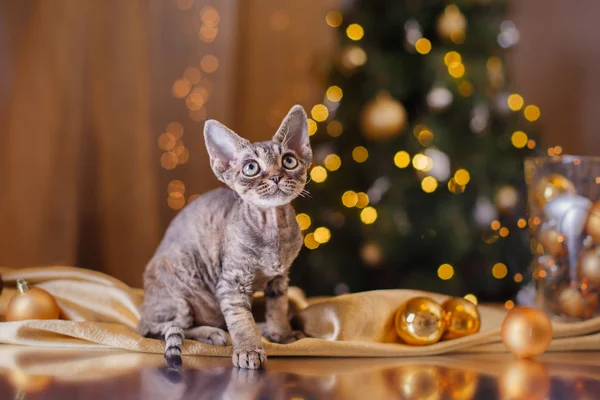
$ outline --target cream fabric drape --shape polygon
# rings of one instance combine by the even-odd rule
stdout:
[[[401,344],[393,324],[395,313],[402,303],[412,297],[425,295],[442,302],[447,296],[410,290],[386,290],[366,292],[316,300],[306,299],[299,289],[291,289],[290,299],[299,324],[310,337],[287,345],[264,342],[267,353],[272,356],[392,357],[437,355],[452,352],[501,352],[506,351],[500,340],[500,329],[506,310],[487,306],[479,306],[482,324],[480,332],[467,337],[440,342],[427,346],[412,346]],[[135,330],[139,315],[137,309],[143,298],[142,290],[132,288],[113,278],[97,272],[70,267],[50,267],[16,269],[0,268],[0,272],[8,285],[13,285],[16,279],[25,279],[54,295],[61,308],[63,320],[36,320],[12,322],[0,322],[0,343],[48,347],[109,348],[149,353],[162,353],[165,345],[159,340],[143,338]],[[588,321],[573,323],[553,323],[554,337],[548,351],[600,350],[600,316]],[[220,347],[187,340],[183,348],[183,355],[231,356],[232,346]],[[8,288],[0,297],[0,316],[4,315],[6,304],[15,291]],[[262,298],[260,294],[255,297],[255,312],[260,309]]]

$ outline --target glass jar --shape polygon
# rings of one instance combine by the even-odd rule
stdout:
[[[535,303],[553,317],[565,320],[581,320],[590,318],[599,313],[598,303],[600,284],[600,157],[566,156],[528,158],[525,162],[525,177],[528,189],[529,209],[529,225],[532,235],[531,246],[534,257],[532,267],[533,280],[535,284]]]

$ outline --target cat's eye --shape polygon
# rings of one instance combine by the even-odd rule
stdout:
[[[298,161],[297,160],[294,156],[290,155],[285,155],[283,158],[282,163],[283,161],[283,166],[288,169],[293,169],[298,165]]]
[[[257,162],[253,161],[248,161],[250,162],[245,163],[242,169],[242,173],[246,176],[249,177],[253,177],[257,175],[260,171],[260,168]]]

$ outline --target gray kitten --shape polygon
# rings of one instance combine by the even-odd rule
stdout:
[[[144,276],[145,295],[138,330],[142,335],[165,338],[165,357],[170,366],[181,367],[181,348],[184,337],[213,345],[226,346],[225,327],[230,332],[234,348],[233,363],[237,367],[256,369],[266,364],[266,357],[261,341],[261,334],[273,342],[290,343],[304,336],[292,330],[288,319],[288,270],[302,247],[302,236],[290,201],[300,195],[304,189],[312,156],[308,135],[306,114],[301,106],[296,105],[289,112],[271,141],[251,143],[215,120],[208,120],[205,125],[204,134],[212,168],[216,176],[229,187],[210,191],[192,202],[174,218],[155,254],[148,264]],[[266,299],[266,323],[258,327],[251,313],[252,294],[258,290],[264,290]]]

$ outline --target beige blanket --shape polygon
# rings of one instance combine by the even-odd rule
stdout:
[[[0,297],[0,316],[2,320],[7,303],[15,292],[14,285],[16,279],[25,279],[53,294],[62,310],[62,320],[35,320],[15,322],[0,322],[0,343],[48,347],[91,348],[108,348],[150,353],[162,353],[164,348],[160,341],[142,337],[135,330],[139,315],[137,308],[142,302],[143,292],[102,273],[71,267],[42,267],[19,269],[0,268],[0,273],[7,286]],[[500,328],[506,311],[493,307],[480,305],[482,324],[480,333],[468,337],[441,342],[427,346],[409,346],[401,343],[394,330],[394,313],[404,301],[418,295],[428,296],[442,302],[447,296],[410,290],[385,290],[366,292],[321,299],[306,299],[298,288],[290,288],[291,307],[311,337],[286,345],[264,342],[267,353],[272,356],[330,356],[391,357],[437,355],[452,352],[497,352],[506,351],[500,341]],[[583,322],[571,323],[553,322],[554,337],[549,351],[600,350],[600,317]],[[232,346],[219,347],[186,340],[182,354],[212,356],[231,356]],[[262,297],[259,293],[255,299],[255,311],[257,320],[263,307]]]

